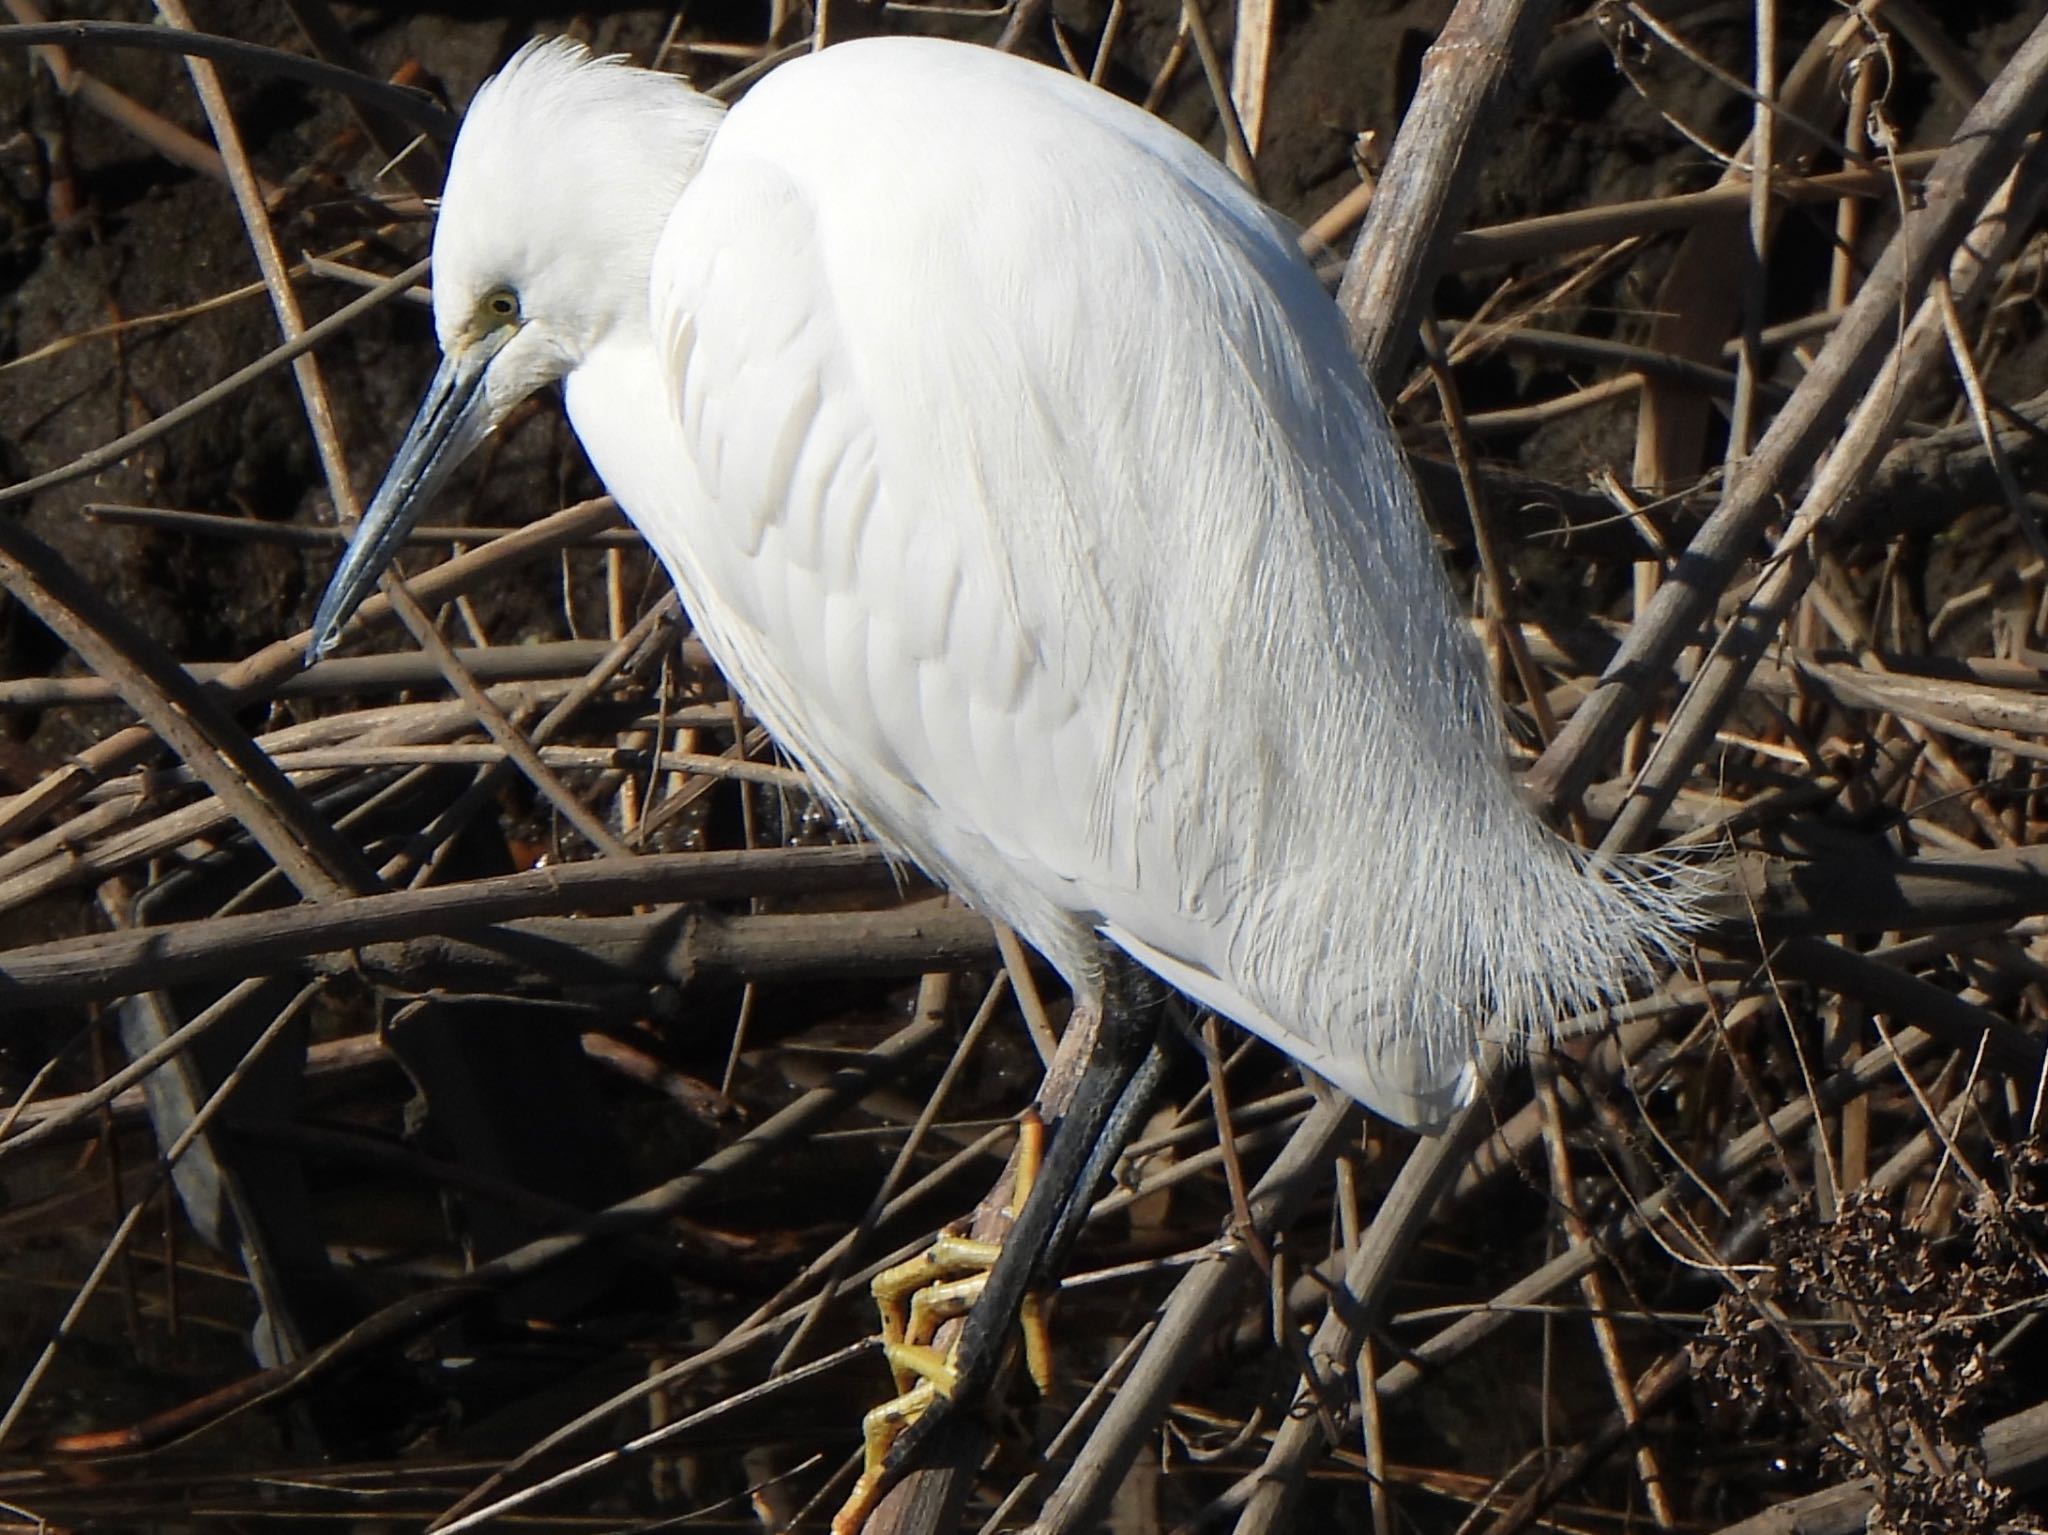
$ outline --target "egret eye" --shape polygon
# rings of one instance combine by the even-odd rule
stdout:
[[[520,306],[517,294],[509,288],[499,288],[491,291],[484,297],[479,306],[480,315],[491,324],[506,324],[517,320],[520,315]]]

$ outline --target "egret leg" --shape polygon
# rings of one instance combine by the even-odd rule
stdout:
[[[1102,1183],[1143,1119],[1165,1069],[1166,1049],[1159,1022],[1165,991],[1159,982],[1119,951],[1106,950],[1102,1020],[1096,1046],[1056,1126],[1036,1180],[970,1313],[954,1352],[956,1388],[949,1400],[956,1405],[976,1402],[992,1386],[1013,1320],[1027,1292],[1052,1286]],[[901,1447],[891,1459],[909,1456]]]
[[[920,1398],[914,1419],[894,1410],[908,1403],[908,1397],[891,1404],[888,1447],[881,1466],[870,1468],[833,1524],[838,1535],[856,1532],[891,1484],[911,1469],[962,1408],[975,1407],[989,1392],[1006,1355],[1012,1327],[1030,1295],[1054,1281],[1102,1181],[1142,1121],[1165,1069],[1166,1048],[1160,1025],[1163,986],[1120,952],[1105,948],[1105,981],[1097,1043],[1058,1121],[1034,1183],[966,1315],[961,1334],[947,1355],[943,1387],[929,1375],[911,1395]],[[908,1365],[910,1374],[921,1374],[914,1361],[892,1353],[892,1365]]]

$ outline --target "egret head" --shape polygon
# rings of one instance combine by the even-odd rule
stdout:
[[[529,43],[477,93],[454,147],[433,246],[433,308],[442,359],[425,399],[323,595],[306,653],[309,664],[327,652],[448,475],[530,394],[565,377],[611,335],[647,326],[648,279],[653,253],[669,214],[704,154],[723,109],[674,77],[599,58],[566,38]]]

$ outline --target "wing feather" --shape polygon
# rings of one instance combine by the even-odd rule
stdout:
[[[1531,914],[1592,883],[1517,804],[1498,760],[1490,700],[1450,605],[1390,432],[1289,232],[1179,135],[1059,76],[1002,58],[946,64],[883,114],[866,108],[904,76],[900,42],[838,48],[778,71],[732,111],[667,227],[656,262],[652,317],[705,501],[672,564],[701,630],[762,718],[832,795],[880,836],[1015,926],[1073,980],[1086,978],[1090,931],[1103,931],[1183,987],[1402,1120],[1437,1119],[1468,1090],[1471,1047],[1489,1004],[1513,1015],[1557,1000],[1525,953]],[[1588,995],[1624,945],[1585,943]],[[1459,824],[1409,824],[1412,805]]]

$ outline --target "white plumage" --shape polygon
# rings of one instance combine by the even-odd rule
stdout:
[[[1195,146],[1138,109],[1052,70],[965,45],[901,38],[850,43],[781,67],[728,113],[678,82],[553,42],[524,49],[475,99],[454,152],[435,245],[435,318],[447,362],[409,443],[366,523],[408,512],[515,401],[557,377],[592,464],[671,571],[701,635],[750,706],[839,809],[1033,943],[1086,996],[1094,991],[1098,935],[1394,1120],[1432,1125],[1467,1097],[1480,1036],[1517,1037],[1609,996],[1674,941],[1684,902],[1638,872],[1589,864],[1517,801],[1477,653],[1457,619],[1391,430],[1290,230]],[[346,563],[324,608],[319,648],[345,614]]]

